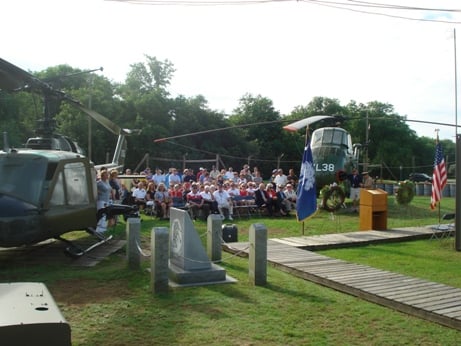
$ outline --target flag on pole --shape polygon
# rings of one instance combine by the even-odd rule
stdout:
[[[308,143],[304,149],[300,173],[299,183],[297,189],[297,204],[296,202],[297,219],[299,222],[303,221],[314,213],[317,209],[317,205],[315,177],[315,172],[313,164],[312,152],[309,144]]]
[[[447,172],[442,148],[437,135],[433,174],[432,184],[431,209],[435,209],[436,205],[441,199],[442,190],[445,186],[447,182]]]

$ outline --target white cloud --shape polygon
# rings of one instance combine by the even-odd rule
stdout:
[[[411,119],[455,123],[455,113],[453,24],[446,24],[404,20],[347,11],[314,5],[306,2],[279,2],[268,4],[237,6],[143,6],[101,0],[18,0],[0,4],[2,41],[1,57],[25,69],[36,71],[54,65],[66,63],[74,67],[85,68],[104,67],[104,75],[113,80],[123,81],[130,64],[143,61],[145,54],[172,61],[176,69],[171,89],[173,93],[188,96],[203,95],[209,102],[210,108],[231,112],[245,93],[260,94],[273,100],[275,108],[286,114],[299,105],[306,105],[314,96],[324,96],[339,99],[343,105],[352,100],[362,103],[377,101],[393,104],[396,112]],[[410,127],[416,130],[418,134],[433,137],[435,126],[410,123]],[[402,12],[386,12],[403,16],[435,17],[436,13]],[[454,139],[455,128],[439,127],[441,138]],[[436,1],[436,7],[457,8],[457,1]],[[408,1],[404,4],[435,7],[434,1]]]

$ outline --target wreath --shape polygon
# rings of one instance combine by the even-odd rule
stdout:
[[[409,181],[403,181],[398,184],[398,188],[395,195],[396,201],[399,205],[406,205],[410,203],[413,199],[415,194],[415,186],[413,182]]]
[[[322,208],[330,212],[334,212],[341,208],[344,203],[346,197],[343,188],[337,185],[330,186],[326,185],[322,189],[320,193],[322,200]]]

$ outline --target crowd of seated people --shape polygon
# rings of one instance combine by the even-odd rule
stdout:
[[[171,168],[166,172],[158,168],[153,171],[149,168],[139,173],[127,169],[124,175],[130,175],[130,178],[123,178],[118,180],[120,200],[125,204],[137,204],[140,209],[153,210],[153,214],[160,218],[169,218],[170,208],[174,207],[188,210],[193,219],[201,218],[205,220],[210,213],[221,215],[223,219],[233,220],[233,212],[240,207],[252,206],[267,211],[268,216],[284,216],[296,209],[296,190],[297,178],[292,168],[287,177],[281,169],[274,169],[269,183],[265,184],[259,171],[256,166],[251,172],[249,165],[244,165],[241,170],[235,170],[231,167],[219,170],[214,166],[209,170],[201,166],[196,174],[193,169],[185,169],[181,171],[175,168]],[[141,175],[134,179],[132,175]]]

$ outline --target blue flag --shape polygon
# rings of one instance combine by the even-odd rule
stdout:
[[[312,152],[309,144],[304,148],[304,152],[301,166],[299,182],[297,189],[297,201],[296,206],[297,214],[297,218],[299,222],[303,221],[314,213],[315,213],[317,209],[317,205],[315,177],[315,172],[313,164]]]

